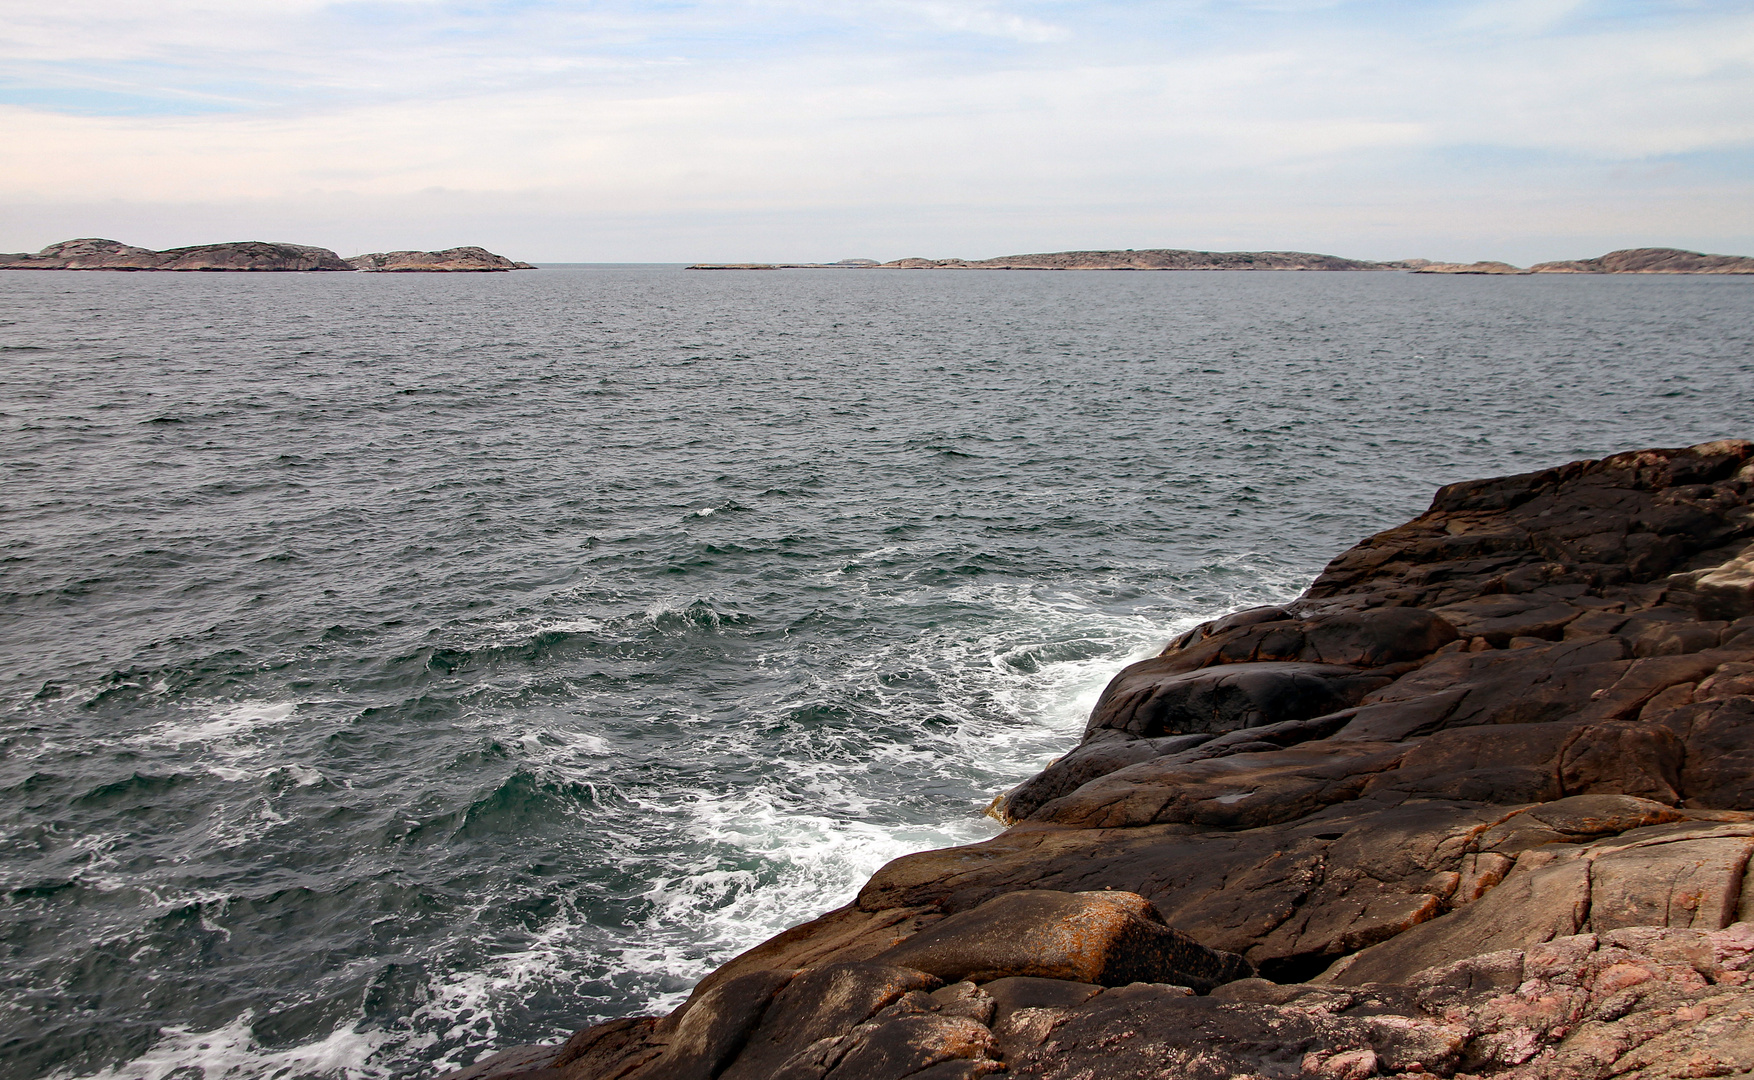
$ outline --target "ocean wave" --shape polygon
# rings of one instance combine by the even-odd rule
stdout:
[[[50,1075],[50,1080],[181,1080],[198,1070],[201,1080],[296,1080],[311,1077],[339,1080],[380,1080],[391,1073],[368,1062],[389,1037],[384,1032],[359,1031],[357,1022],[336,1028],[320,1039],[289,1048],[267,1048],[257,1043],[251,1026],[255,1013],[247,1011],[225,1026],[203,1032],[175,1026],[161,1028],[158,1040],[142,1054],[123,1064],[90,1073],[62,1069]]]

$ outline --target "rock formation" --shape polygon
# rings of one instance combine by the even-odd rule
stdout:
[[[881,264],[882,268],[915,269],[1105,270],[1305,270],[1350,271],[1398,269],[1398,264],[1369,262],[1327,255],[1298,252],[1214,252],[1170,249],[1148,249],[1133,251],[1078,251],[1008,256],[985,260],[907,258]]]
[[[287,272],[368,270],[397,272],[496,271],[533,268],[528,263],[516,263],[478,247],[461,247],[439,252],[404,251],[363,255],[347,261],[328,249],[283,243],[235,242],[154,251],[104,239],[87,238],[56,243],[33,254],[0,255],[0,269],[43,270],[172,271],[276,271]]]
[[[1428,512],[1340,554],[1297,601],[1209,621],[1116,676],[1097,702],[1079,746],[994,804],[1009,830],[983,843],[901,857],[879,870],[851,904],[787,931],[724,965],[671,1016],[621,1019],[579,1032],[563,1046],[516,1048],[458,1074],[478,1080],[952,1080],[994,1074],[1086,1080],[1131,1076],[1327,1080],[1502,1077],[1506,1080],[1675,1080],[1754,1073],[1754,467],[1754,442],[1642,451],[1442,488]]]
[[[983,260],[909,258],[878,264],[865,260],[846,260],[830,264],[700,263],[687,269],[716,270],[749,270],[819,268],[1055,270],[1319,270],[1330,271],[1405,270],[1421,274],[1520,275],[1535,273],[1598,273],[1731,274],[1754,273],[1754,258],[1705,254],[1666,248],[1619,250],[1595,259],[1542,263],[1526,270],[1497,260],[1464,264],[1416,259],[1373,262],[1300,252],[1215,252],[1163,249],[1128,251],[1079,251],[1009,256]]]
[[[1707,254],[1670,248],[1618,249],[1601,257],[1592,259],[1539,263],[1530,268],[1533,273],[1630,273],[1655,274],[1754,274],[1754,258]]]
[[[531,264],[513,261],[474,245],[435,251],[400,251],[360,255],[345,261],[355,269],[368,272],[502,272],[520,269],[534,269]]]
[[[79,239],[54,244],[35,254],[0,256],[0,269],[148,271],[348,271],[354,269],[328,249],[281,243],[235,242],[153,251],[102,239]]]
[[[1463,274],[1508,275],[1526,274],[1532,272],[1506,263],[1495,261],[1481,261],[1467,264],[1453,263],[1425,263],[1411,268],[1411,272],[1418,274]]]

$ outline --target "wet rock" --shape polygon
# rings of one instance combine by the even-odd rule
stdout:
[[[655,1059],[632,1074],[640,1080],[714,1080],[741,1052],[775,996],[792,980],[793,971],[759,971],[728,980],[692,997],[685,1010],[657,1026],[656,1033],[667,1036],[667,1045]]]
[[[847,1032],[870,1020],[880,1011],[911,992],[936,989],[941,980],[920,971],[881,964],[856,962],[833,964],[804,971],[786,985],[766,1011],[736,1062],[722,1073],[726,1080],[763,1080],[812,1044]]]
[[[1096,984],[1068,980],[1032,977],[1006,977],[987,983],[983,988],[995,1005],[994,1015],[990,1022],[996,1029],[1013,1014],[1025,1009],[1068,1009],[1081,1005],[1104,990]]]
[[[1302,818],[1324,807],[1360,796],[1373,776],[1394,768],[1407,751],[1403,746],[1386,743],[1350,743],[1343,746],[1308,744],[1281,750],[1245,753],[1193,762],[1144,762],[1099,778],[1040,808],[1029,820],[1087,828],[1108,828],[1184,822],[1215,828],[1249,828]]]
[[[897,1080],[919,1075],[937,1065],[941,1076],[977,1076],[999,1069],[974,1066],[976,1062],[991,1061],[986,1052],[994,1046],[991,1030],[970,1019],[929,1013],[900,1017],[855,1028],[842,1055],[826,1075],[838,1080]]]
[[[563,1048],[553,1045],[513,1047],[493,1054],[469,1067],[445,1075],[440,1080],[561,1080],[562,1073],[555,1066],[556,1059]]]
[[[1209,949],[1187,935],[1165,925],[1151,902],[1136,894],[1112,891],[1071,893],[1043,890],[1009,892],[947,919],[878,957],[879,962],[924,971],[948,981],[967,979],[977,983],[1013,977],[1030,977],[1112,986],[1141,981],[1173,983],[1203,990],[1253,973],[1243,958]]]
[[[1114,679],[1099,700],[1087,727],[1087,735],[1110,728],[1138,738],[1197,733],[1221,733],[1288,720],[1301,720],[1347,707],[1388,680],[1363,676],[1354,668],[1302,662],[1247,663],[1176,673],[1177,657],[1159,657],[1133,664]]]

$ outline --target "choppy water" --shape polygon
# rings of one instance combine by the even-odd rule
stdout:
[[[471,1061],[484,1046],[548,1039],[594,1019],[672,1005],[709,968],[780,929],[842,902],[888,857],[992,834],[981,806],[1071,743],[1111,671],[1203,616],[1294,594],[1338,550],[1423,508],[1436,484],[1643,446],[1754,432],[1754,281],[1723,278],[1430,278],[1401,275],[856,272],[705,273],[624,266],[485,276],[7,274],[0,277],[0,931],[0,1074],[9,1077],[393,1077]]]

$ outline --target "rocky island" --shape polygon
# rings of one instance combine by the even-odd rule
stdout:
[[[1706,254],[1669,248],[1622,249],[1594,259],[1539,263],[1527,269],[1498,261],[1459,263],[1415,259],[1375,262],[1302,252],[1217,252],[1171,249],[1149,249],[1118,251],[1079,251],[1007,256],[984,260],[907,258],[883,263],[858,258],[832,263],[697,263],[686,268],[694,270],[846,269],[1096,270],[1277,271],[1371,271],[1402,270],[1420,274],[1478,275],[1524,275],[1540,273],[1641,274],[1754,274],[1754,258]]]
[[[1538,263],[1530,268],[1532,273],[1649,274],[1754,274],[1754,257],[1716,255],[1670,248],[1641,248],[1614,251],[1598,258],[1580,260]]]
[[[34,254],[0,255],[0,269],[43,270],[166,271],[350,271],[354,268],[327,249],[282,243],[244,242],[204,245],[155,251],[105,239],[87,238],[55,243]]]
[[[1423,274],[1503,275],[1526,275],[1533,271],[1499,261],[1478,261],[1473,263],[1426,263],[1412,268],[1412,273]]]
[[[513,1048],[455,1075],[473,1080],[959,1080],[992,1074],[1084,1080],[1130,1077],[1339,1080],[1501,1077],[1507,1080],[1678,1080],[1754,1073],[1754,442],[1723,441],[1679,449],[1648,450],[1441,488],[1427,513],[1341,553],[1298,600],[1214,619],[1116,675],[1096,704],[1080,744],[992,807],[1010,828],[984,843],[905,856],[883,867],[848,905],[783,933],[719,968],[670,1016],[620,1019],[581,1031],[563,1045]]]
[[[1700,253],[1670,248],[1619,249],[1597,258],[1539,263],[1525,269],[1501,262],[1487,261],[1468,264],[1448,263],[1432,263],[1413,267],[1411,272],[1423,274],[1532,274],[1555,273],[1610,274],[1754,274],[1754,258]]]
[[[1305,270],[1350,271],[1403,269],[1411,264],[1370,262],[1327,255],[1298,252],[1214,252],[1172,249],[1146,249],[1119,251],[1077,251],[1007,256],[984,260],[907,258],[883,263],[858,258],[820,264],[770,264],[752,263],[694,264],[688,269],[782,269],[805,268],[1054,270]]]
[[[516,262],[476,246],[465,246],[433,252],[400,251],[362,255],[345,260],[355,269],[368,272],[419,273],[444,272],[502,272],[521,269],[535,269],[530,263]]]
[[[1400,264],[1371,262],[1303,252],[1217,252],[1169,249],[1119,251],[1078,251],[1008,256],[984,260],[906,258],[881,264],[884,268],[913,269],[1095,270],[1295,270],[1358,271],[1400,269]]]
[[[408,272],[476,272],[534,268],[526,263],[516,263],[478,247],[454,248],[439,252],[404,251],[365,255],[345,260],[329,249],[301,245],[253,241],[212,244],[155,251],[105,239],[87,238],[61,242],[29,254],[0,254],[0,269],[54,270],[212,272],[348,272],[358,270]]]

